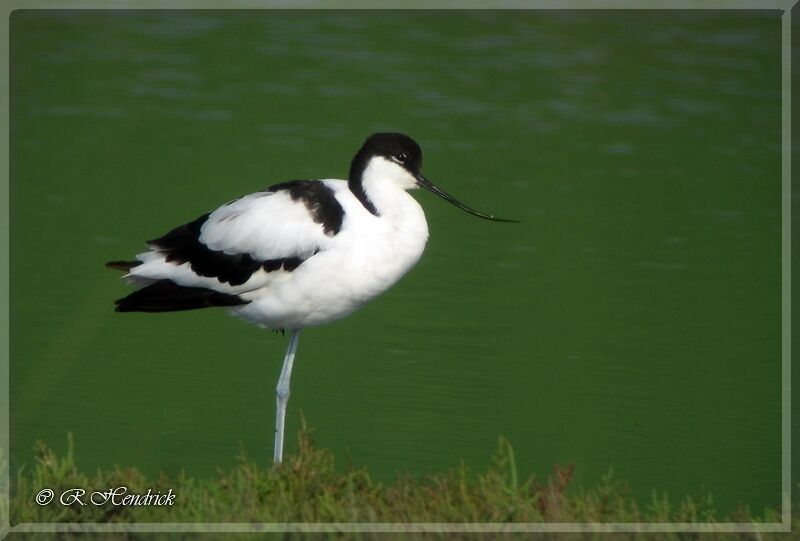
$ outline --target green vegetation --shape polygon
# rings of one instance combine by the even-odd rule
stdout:
[[[501,439],[491,467],[484,473],[475,473],[462,466],[441,474],[418,478],[403,475],[390,484],[375,482],[364,468],[336,472],[331,452],[314,447],[309,430],[300,431],[298,451],[278,467],[261,467],[244,458],[232,470],[220,473],[218,479],[200,480],[183,475],[149,479],[134,469],[116,469],[88,475],[76,469],[71,441],[66,456],[60,457],[42,443],[37,450],[37,462],[32,468],[18,472],[12,486],[10,512],[11,524],[57,522],[143,523],[148,522],[194,523],[247,522],[279,523],[360,522],[385,523],[402,522],[447,523],[483,522],[500,523],[545,522],[779,522],[779,514],[769,511],[754,516],[745,508],[727,516],[717,516],[712,499],[685,499],[679,503],[669,502],[666,497],[656,496],[643,507],[630,498],[624,484],[608,475],[593,489],[570,488],[572,466],[556,468],[547,479],[518,478],[513,449],[505,439]],[[89,490],[126,486],[132,494],[141,494],[147,491],[176,494],[175,504],[168,506],[61,505],[55,502],[40,506],[35,501],[36,494],[44,487],[51,488],[57,496],[70,488],[83,487]],[[727,539],[778,538],[781,534],[716,534]],[[648,538],[698,538],[698,534],[646,534]],[[371,534],[336,534],[337,538],[369,538]],[[116,539],[133,538],[133,533],[115,533]],[[615,534],[632,539],[645,534]],[[448,539],[468,534],[446,534]],[[573,534],[585,540],[589,534]]]

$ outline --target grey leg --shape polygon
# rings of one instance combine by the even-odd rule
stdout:
[[[278,382],[277,387],[277,410],[275,434],[274,455],[274,463],[281,463],[283,454],[284,427],[286,408],[290,392],[290,381],[294,358],[297,347],[300,329],[293,329],[290,334],[289,343]]]

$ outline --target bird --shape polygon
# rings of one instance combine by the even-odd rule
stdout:
[[[107,262],[106,267],[126,272],[124,278],[137,289],[115,301],[117,312],[170,312],[222,306],[235,316],[264,328],[290,334],[276,390],[275,438],[273,459],[276,464],[282,463],[285,417],[290,391],[290,380],[301,330],[335,321],[348,315],[391,287],[419,261],[430,234],[421,205],[407,192],[422,187],[475,217],[498,222],[514,222],[470,208],[428,180],[421,172],[423,151],[415,140],[403,133],[376,133],[369,136],[352,159],[347,179],[289,180],[233,200],[146,243],[148,249],[131,260]]]

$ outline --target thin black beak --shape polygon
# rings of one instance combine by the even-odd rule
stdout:
[[[499,218],[473,209],[462,203],[449,194],[438,187],[431,182],[421,174],[415,175],[418,185],[430,191],[459,208],[475,216],[492,221],[503,222],[519,222],[518,220],[514,220]]]

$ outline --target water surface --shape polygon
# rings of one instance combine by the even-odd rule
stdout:
[[[592,484],[611,469],[645,502],[653,490],[679,496],[710,490],[722,511],[742,502],[755,510],[780,505],[780,104],[780,22],[777,12],[525,12],[349,11],[69,12],[17,11],[12,17],[12,472],[31,461],[36,439],[62,449],[72,431],[82,469],[117,465],[204,477],[234,463],[241,450],[267,465],[271,455],[275,385],[286,341],[214,310],[164,315],[114,314],[112,302],[128,290],[102,263],[136,254],[150,239],[235,197],[287,179],[346,176],[350,159],[368,133],[385,130],[409,132],[423,146],[425,175],[473,207],[522,220],[518,225],[476,220],[427,193],[416,194],[427,212],[432,238],[420,264],[393,289],[348,319],[301,334],[288,417],[289,453],[303,413],[320,445],[332,448],[339,464],[365,465],[380,478],[437,471],[463,461],[474,470],[485,468],[501,434],[513,442],[521,473],[546,475],[553,464],[575,463],[578,483]]]

